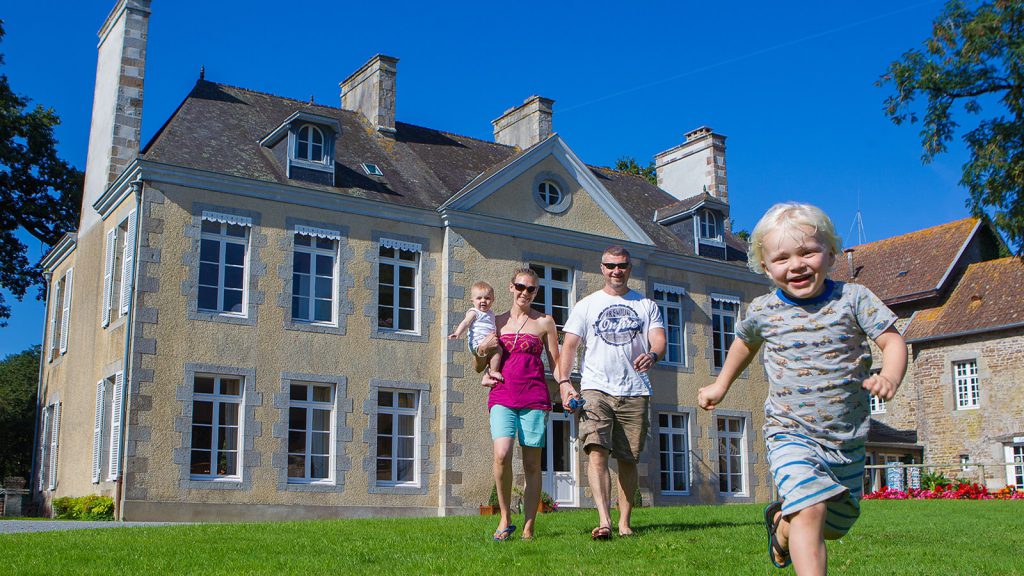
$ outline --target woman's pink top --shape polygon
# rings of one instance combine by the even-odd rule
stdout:
[[[518,334],[503,334],[498,338],[502,356],[501,373],[505,381],[497,384],[489,393],[488,410],[496,404],[513,409],[524,408],[550,410],[551,404],[541,356],[544,351],[544,345],[540,338],[532,334],[522,333]]]

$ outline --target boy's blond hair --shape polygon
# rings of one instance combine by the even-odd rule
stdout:
[[[475,291],[481,290],[487,292],[493,296],[494,292],[493,287],[488,283],[484,281],[476,281],[471,287],[471,294]]]
[[[763,264],[763,238],[771,230],[780,229],[784,232],[803,235],[802,227],[812,228],[815,234],[829,249],[833,256],[837,256],[842,250],[840,237],[836,234],[833,222],[821,209],[811,204],[792,202],[777,203],[769,209],[756,225],[750,237],[748,252],[748,267],[754,272],[760,274],[766,273]]]

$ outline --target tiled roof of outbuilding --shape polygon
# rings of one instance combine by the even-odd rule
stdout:
[[[890,238],[853,247],[852,258],[856,274],[850,275],[847,258],[844,254],[838,257],[832,273],[834,279],[849,282],[855,282],[866,286],[888,304],[934,295],[941,288],[939,284],[955,264],[958,257],[980,223],[977,218],[966,218],[960,220]]]
[[[990,331],[1024,325],[1024,264],[1015,256],[970,264],[956,287],[943,305],[921,311],[916,314],[905,335],[908,341],[931,340],[958,335]]]
[[[399,122],[393,139],[380,135],[363,122],[357,112],[266,94],[200,79],[184,101],[143,150],[141,158],[145,160],[238,177],[320,189],[399,205],[434,210],[480,176],[496,172],[527,151],[508,146]],[[335,151],[335,186],[288,179],[284,168],[259,141],[279,126],[281,122],[299,110],[338,121],[341,132]],[[693,245],[652,220],[656,210],[677,201],[674,197],[640,177],[603,168],[591,167],[592,172],[661,250],[693,256]],[[360,164],[374,163],[383,171],[384,177],[367,177]],[[727,233],[726,244],[745,251],[743,241]]]

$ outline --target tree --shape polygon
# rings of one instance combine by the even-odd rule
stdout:
[[[0,212],[0,287],[10,292],[16,299],[21,300],[32,285],[40,286],[38,297],[43,298],[45,286],[38,263],[29,263],[26,246],[15,234],[21,229],[49,246],[55,245],[66,232],[74,229],[77,225],[82,193],[83,173],[57,157],[53,128],[61,121],[53,110],[38,105],[28,111],[30,100],[12,92],[6,74],[0,73],[0,204],[3,208]],[[5,326],[12,310],[0,291],[0,327]],[[3,23],[0,19],[0,42],[4,35]],[[0,52],[0,66],[4,57]]]
[[[989,113],[962,136],[971,156],[963,168],[961,184],[968,188],[970,197],[966,203],[977,217],[990,213],[996,226],[1017,249],[1018,256],[1024,257],[1024,63],[1024,3],[1014,0],[997,0],[969,5],[959,0],[949,0],[933,25],[932,35],[921,49],[913,49],[891,64],[876,84],[894,90],[885,100],[884,112],[896,125],[920,123],[924,162],[928,164],[937,154],[945,153],[960,125],[954,118],[954,111],[980,116],[984,104]]]
[[[635,158],[627,156],[619,158],[615,164],[614,170],[627,173],[642,177],[649,181],[653,185],[657,186],[657,178],[655,166],[653,161],[643,168],[638,164]]]
[[[9,355],[0,362],[0,476],[19,476],[27,478],[31,469],[38,375],[40,360],[40,346],[36,345],[20,353]]]

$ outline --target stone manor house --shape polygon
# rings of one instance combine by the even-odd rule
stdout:
[[[126,520],[210,520],[475,513],[493,485],[485,397],[464,342],[445,338],[470,305],[467,287],[480,278],[495,285],[498,311],[508,308],[508,274],[524,262],[539,273],[542,288],[535,305],[562,324],[574,302],[602,286],[599,255],[610,244],[624,244],[634,255],[633,287],[657,301],[667,322],[668,353],[653,371],[653,430],[640,470],[644,503],[665,504],[767,501],[773,493],[761,436],[766,384],[761,366],[751,366],[723,407],[710,414],[695,409],[696,391],[715,377],[744,304],[768,289],[767,280],[745,269],[744,245],[730,233],[725,138],[704,127],[686,134],[684,142],[656,156],[658,187],[639,177],[587,165],[553,129],[553,101],[535,95],[493,120],[493,143],[397,121],[397,59],[378,54],[342,82],[338,105],[322,105],[200,80],[148,143],[139,142],[150,0],[119,0],[101,28],[83,207],[79,229],[56,245],[42,262],[49,284],[33,489],[45,511],[54,497],[97,493],[114,497],[117,517]],[[564,507],[591,505],[575,422],[556,407],[550,421],[544,467],[544,488]]]

